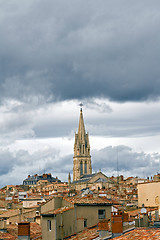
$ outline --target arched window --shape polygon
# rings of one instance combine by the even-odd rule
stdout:
[[[84,153],[84,144],[83,146],[83,155]]]
[[[85,160],[85,175],[87,172],[87,162]]]
[[[80,165],[80,175],[83,175],[83,164],[81,160]]]

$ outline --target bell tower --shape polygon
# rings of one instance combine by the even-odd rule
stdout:
[[[73,162],[73,181],[75,181],[79,180],[82,175],[88,174],[92,174],[91,160],[90,149],[89,138],[88,133],[85,132],[85,129],[83,117],[82,108],[80,110],[80,115],[79,124],[78,133],[75,133],[74,153]]]

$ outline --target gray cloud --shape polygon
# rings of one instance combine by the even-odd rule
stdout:
[[[34,152],[36,153],[31,154],[27,151],[22,150],[15,152],[11,152],[8,150],[1,152],[0,157],[1,166],[0,177],[1,187],[5,184],[22,184],[23,180],[27,178],[28,174],[32,174],[31,175],[36,173],[41,174],[47,171],[47,172],[51,172],[54,176],[58,176],[57,173],[59,173],[60,166],[62,163],[59,159],[60,159],[59,154],[59,152],[53,148],[51,148],[45,149],[45,148],[40,151]],[[59,164],[56,162],[59,160]],[[63,162],[63,167],[65,165]]]
[[[45,172],[52,173],[53,177],[58,176],[62,181],[67,181],[68,172],[72,173],[73,167],[73,155],[71,154],[60,157],[60,152],[55,149],[51,147],[45,148],[44,148],[31,154],[27,151],[22,150],[15,152],[11,152],[7,151],[1,152],[0,156],[1,166],[0,178],[1,186],[4,184],[21,184],[24,179],[30,174],[34,174],[36,173],[41,174]],[[92,164],[93,172],[100,170],[108,176],[117,175],[117,149],[118,151],[118,166],[119,174],[125,175],[123,177],[132,176],[147,177],[156,174],[159,169],[160,158],[160,154],[158,153],[147,154],[143,152],[137,152],[133,151],[131,147],[125,146],[120,145],[116,147],[107,147],[103,149],[95,151],[96,150],[92,151]]]
[[[159,12],[160,3],[156,0],[154,3],[147,0],[139,2],[129,2],[126,0],[120,2],[117,0],[111,2],[102,0],[98,2],[89,0],[84,3],[80,1],[56,1],[46,0],[45,3],[38,0],[34,2],[30,0],[25,3],[18,0],[15,0],[10,3],[1,1],[0,20],[1,37],[0,42],[0,91],[1,99],[7,98],[22,99],[25,101],[30,100],[35,96],[44,96],[44,100],[75,99],[81,99],[95,96],[100,97],[106,97],[112,100],[119,101],[136,101],[148,99],[156,99],[160,94],[160,83],[159,79],[160,75],[158,63],[160,59],[159,48],[160,35],[159,26],[160,17]]]
[[[16,152],[11,152],[7,150],[1,152],[0,157],[1,168],[0,173],[0,187],[1,187],[5,184],[22,184],[23,180],[27,178],[28,174],[32,175],[37,174],[35,173],[41,174],[45,172],[50,173],[55,177],[58,176],[58,178],[64,181],[66,181],[69,172],[72,171],[72,155],[68,155],[63,157],[60,157],[59,151],[51,147],[46,149],[45,147],[41,150],[37,151],[32,154],[27,151],[21,150],[20,150]]]
[[[43,99],[39,101],[36,98],[31,105],[29,103],[25,104],[22,102],[11,101],[5,102],[0,108],[0,122],[1,126],[0,133],[1,134],[0,139],[1,144],[6,141],[12,141],[27,138],[45,138],[64,137],[68,136],[72,138],[74,137],[74,132],[78,130],[79,112],[78,105],[79,101],[68,101],[44,104]],[[159,119],[159,112],[160,102],[154,103],[132,103],[120,104],[106,101],[105,99],[90,99],[88,102],[85,98],[84,103],[84,118],[86,129],[90,135],[95,136],[95,135],[109,137],[124,137],[122,138],[132,137],[136,138],[150,136],[156,136],[160,134]]]
[[[0,175],[7,174],[12,170],[16,162],[16,158],[8,151],[6,150],[2,151],[1,149],[0,154],[0,162],[1,166],[0,171]]]
[[[117,175],[118,173],[123,175],[126,176],[132,176],[130,175],[144,177],[150,176],[155,174],[160,170],[159,168],[160,158],[160,154],[158,153],[147,154],[143,152],[137,152],[132,150],[132,148],[125,146],[120,145],[120,146],[115,147],[111,147],[111,146],[105,148],[98,151],[93,151],[93,168],[98,172],[99,168],[108,175],[112,175],[113,174]]]

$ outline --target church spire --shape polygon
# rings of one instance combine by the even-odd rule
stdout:
[[[80,110],[79,126],[78,129],[78,133],[75,133],[74,153],[73,162],[74,162],[73,167],[73,181],[79,180],[82,175],[87,174],[91,174],[92,172],[91,164],[90,147],[88,133],[86,133],[85,128],[83,117],[82,108]]]
[[[84,143],[85,139],[85,135],[86,135],[84,123],[82,109],[81,107],[80,112],[79,126],[78,131],[78,139],[81,141],[79,142],[83,141]]]

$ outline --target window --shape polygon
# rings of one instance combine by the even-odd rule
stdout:
[[[51,220],[49,220],[48,219],[47,224],[48,231],[51,231]]]
[[[98,212],[98,218],[101,219],[105,219],[105,210],[103,209],[99,209]]]
[[[84,153],[84,144],[83,146],[83,155]]]
[[[88,227],[87,226],[87,219],[84,219],[84,228]]]
[[[87,162],[85,160],[85,175],[87,172]]]
[[[83,164],[84,163],[80,162],[80,175],[83,175]]]

